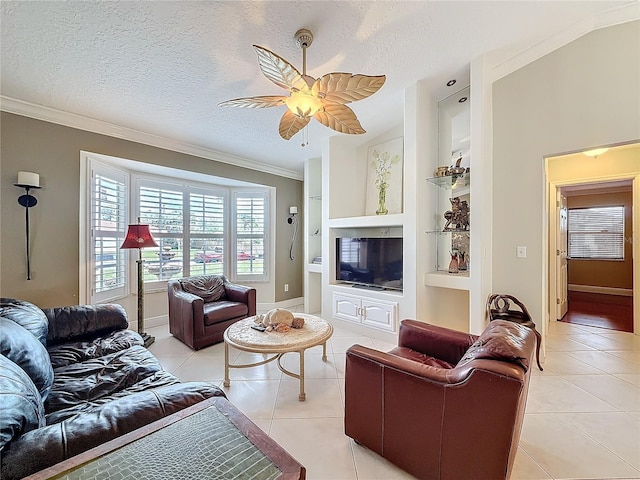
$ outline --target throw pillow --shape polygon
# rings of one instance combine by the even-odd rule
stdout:
[[[457,365],[461,366],[475,359],[489,359],[509,362],[521,366],[526,373],[529,367],[529,360],[524,353],[525,337],[528,328],[511,322],[503,321],[498,320],[490,323],[486,330],[470,347]]]
[[[222,275],[206,275],[204,276],[198,276],[183,278],[180,282],[184,291],[201,297],[205,303],[214,302],[226,298],[225,287],[227,281],[226,277]]]

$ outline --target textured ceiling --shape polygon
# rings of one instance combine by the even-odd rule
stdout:
[[[270,49],[302,70],[301,53],[292,36],[301,27],[311,28],[315,37],[307,56],[307,70],[314,78],[333,71],[387,76],[387,82],[376,95],[350,105],[368,133],[361,137],[363,142],[402,122],[404,89],[419,80],[443,82],[467,69],[470,61],[483,53],[532,46],[594,15],[630,3],[626,0],[545,2],[425,1],[146,1],[108,2],[82,1],[1,1],[1,96],[89,117],[162,137],[299,172],[305,159],[320,156],[322,139],[336,133],[311,120],[308,146],[301,147],[301,133],[286,142],[278,136],[278,124],[284,107],[255,110],[216,107],[219,102],[233,98],[257,95],[281,95],[283,91],[260,74],[253,43]]]

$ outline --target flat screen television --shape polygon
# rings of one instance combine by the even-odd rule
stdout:
[[[403,239],[396,237],[370,238],[341,237],[336,239],[336,282],[341,283],[347,283],[359,286],[402,291],[403,287]]]

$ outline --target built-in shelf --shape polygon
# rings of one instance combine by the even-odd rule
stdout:
[[[434,230],[430,231],[426,231],[425,233],[430,234],[438,234],[442,235],[447,234],[463,234],[470,235],[470,230]]]
[[[428,178],[427,181],[442,188],[449,190],[455,190],[467,187],[470,185],[470,180],[471,176],[470,172],[462,174],[441,176]]]
[[[445,271],[428,272],[424,274],[424,286],[430,286],[462,290],[470,290],[470,279],[468,271],[455,274],[451,274]]]
[[[365,227],[381,227],[402,226],[404,223],[404,214],[392,214],[390,215],[375,215],[355,217],[334,218],[329,220],[329,228],[342,228]]]
[[[321,273],[322,271],[322,265],[320,264],[309,263],[307,267],[309,273]]]

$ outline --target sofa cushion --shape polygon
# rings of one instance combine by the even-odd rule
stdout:
[[[470,347],[457,365],[462,366],[470,362],[475,359],[487,359],[498,360],[516,364],[522,367],[526,373],[529,367],[529,359],[525,353],[526,334],[529,330],[529,328],[512,322],[500,320],[493,321]]]
[[[48,347],[48,350],[52,366],[56,369],[74,363],[79,363],[94,358],[105,356],[131,347],[137,345],[143,345],[143,341],[139,334],[131,330],[119,330],[91,340],[83,340],[67,342]]]
[[[49,355],[42,343],[30,332],[10,319],[0,317],[0,353],[23,369],[30,378],[37,388],[43,400],[46,399],[53,382],[54,375]]]
[[[204,324],[207,326],[237,318],[247,316],[248,312],[248,306],[244,303],[225,301],[220,301],[213,303],[204,305]]]
[[[47,346],[50,347],[56,344],[86,339],[92,340],[98,336],[106,335],[114,331],[128,329],[128,322],[125,309],[121,305],[113,304],[102,304],[98,305],[77,305],[42,309],[49,322],[49,332],[47,338]]]
[[[180,280],[181,285],[184,291],[198,296],[203,299],[205,303],[218,301],[225,298],[225,285],[227,281],[226,277],[222,275],[203,275],[201,276],[197,276],[187,277]]]
[[[53,386],[45,404],[46,414],[91,402],[100,402],[100,399],[114,395],[122,391],[135,390],[134,385],[163,370],[158,360],[144,346],[134,346],[130,348],[97,358],[91,358],[79,363],[73,363],[54,370],[55,376]]]
[[[33,304],[25,301],[8,298],[0,298],[0,317],[7,318],[17,323],[30,332],[45,346],[48,332],[48,320],[45,314],[40,308]]]
[[[36,429],[45,425],[45,419],[43,403],[36,387],[24,370],[4,356],[0,355],[0,410],[0,449],[13,439],[29,431]]]

